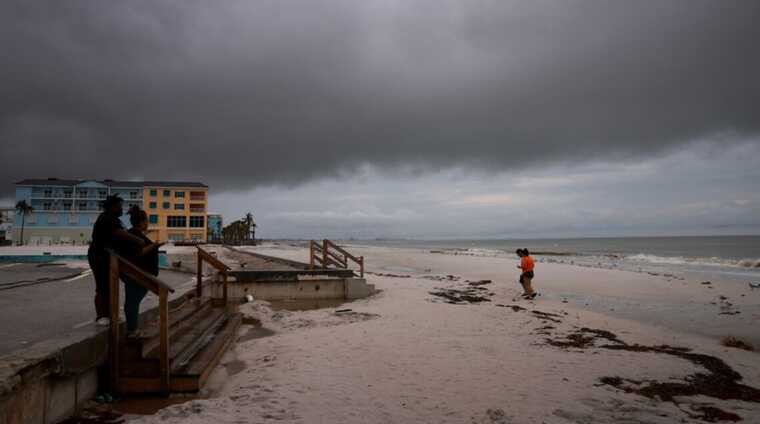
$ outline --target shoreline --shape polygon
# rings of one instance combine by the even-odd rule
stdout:
[[[537,261],[535,283],[542,302],[551,301],[620,318],[644,322],[680,332],[693,333],[718,339],[730,335],[747,339],[756,346],[760,346],[760,334],[754,328],[760,320],[760,290],[752,290],[743,281],[726,278],[705,280],[703,275],[643,272],[603,267],[593,267],[576,264]],[[367,270],[371,272],[421,276],[428,270],[445,275],[465,270],[466,277],[472,280],[487,279],[518,288],[517,259],[506,256],[459,255],[429,253],[426,249],[398,247],[381,247],[361,245],[346,245],[350,250],[367,258]],[[297,246],[270,245],[254,248],[275,255],[289,255],[291,259],[304,259]],[[400,260],[394,256],[415,256],[416,264]],[[446,262],[458,264],[447,267]]]

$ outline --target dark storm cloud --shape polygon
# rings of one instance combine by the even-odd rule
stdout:
[[[506,2],[508,1],[254,1],[244,2],[150,1],[110,2],[86,1],[4,1],[0,7],[0,171],[1,193],[8,194],[13,181],[30,176],[202,179],[218,191],[275,183],[298,183],[366,162],[388,169],[408,164],[424,169],[463,166],[503,169],[589,159],[612,159],[656,155],[699,137],[728,134],[723,140],[756,135],[760,129],[760,42],[760,1]]]

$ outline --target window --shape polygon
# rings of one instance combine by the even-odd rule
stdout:
[[[45,191],[44,189],[44,196],[45,198],[49,198],[52,197],[52,190],[50,190],[46,189]]]
[[[52,204],[50,202],[47,202],[43,203],[43,209],[46,210],[51,210],[52,208]]]
[[[191,191],[190,194],[191,200],[205,200],[205,192],[201,191]]]
[[[157,195],[157,190],[155,189],[151,189],[150,192],[150,196],[152,197],[156,197]]]
[[[72,203],[70,202],[64,202],[63,205],[63,210],[66,211],[70,211],[72,207]]]
[[[86,210],[88,209],[87,204],[86,202],[80,202],[78,205],[78,209],[81,210]]]
[[[64,190],[63,194],[65,198],[71,198],[72,196],[72,190]]]
[[[183,204],[174,204],[174,209],[177,210],[183,210],[185,209],[185,205]]]
[[[98,197],[101,199],[105,199],[107,195],[107,191],[103,190],[100,190],[98,193]]]
[[[171,205],[169,202],[163,202],[162,206],[164,210],[165,209],[170,209]]]
[[[195,204],[191,203],[190,206],[190,211],[192,212],[196,212],[200,213],[201,212],[205,212],[205,205],[203,204]]]
[[[182,241],[184,241],[184,236],[183,234],[169,233],[168,235],[168,239],[173,242]]]
[[[175,197],[178,198],[184,198],[185,196],[185,192],[183,191],[175,191]]]
[[[205,217],[201,216],[191,216],[189,220],[190,226],[192,228],[203,228],[204,226]]]
[[[130,197],[130,199],[137,199],[137,192],[135,191],[130,191],[129,195]]]
[[[167,219],[167,227],[174,228],[183,228],[187,226],[187,221],[185,216],[168,216]]]
[[[150,215],[149,218],[149,223],[152,224],[158,224],[158,215]]]
[[[158,208],[157,207],[157,202],[150,202],[149,204],[149,208],[154,209]]]
[[[77,191],[77,197],[84,198],[86,198],[88,194],[88,191],[83,189],[81,189]]]
[[[169,197],[171,195],[171,191],[169,190],[164,190],[163,192],[163,196],[165,197]]]

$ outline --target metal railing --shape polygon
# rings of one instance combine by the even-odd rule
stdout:
[[[169,293],[175,292],[172,288],[152,275],[148,274],[132,263],[114,252],[110,252],[110,273],[109,277],[110,291],[110,337],[109,350],[111,387],[115,389],[119,388],[120,369],[119,356],[121,339],[119,333],[120,329],[119,318],[120,303],[119,298],[119,279],[121,274],[131,277],[134,281],[159,296],[159,352],[160,374],[160,387],[163,392],[169,393],[170,389],[169,336],[169,314],[168,301]]]
[[[325,269],[332,265],[338,268],[349,269],[349,259],[359,265],[360,276],[363,278],[364,272],[364,256],[355,257],[351,254],[330,240],[325,239],[320,243],[311,239],[309,244],[310,250],[310,268],[314,269],[318,268]]]

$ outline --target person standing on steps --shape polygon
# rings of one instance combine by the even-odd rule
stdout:
[[[115,195],[111,195],[101,202],[101,207],[103,211],[98,217],[93,227],[92,238],[88,251],[88,259],[96,284],[95,296],[96,324],[105,326],[110,324],[110,259],[108,251],[110,249],[121,252],[132,247],[144,247],[144,241],[124,229],[120,219],[123,213],[123,199]]]
[[[521,264],[516,267],[522,270],[519,280],[524,290],[522,297],[526,299],[534,299],[537,295],[532,286],[532,280],[534,277],[534,270],[535,266],[533,258],[530,255],[528,249],[517,249],[516,253],[521,259]]]
[[[144,246],[131,249],[125,253],[125,258],[150,275],[158,276],[159,270],[159,249],[164,243],[154,242],[144,235],[148,228],[148,217],[146,212],[137,206],[133,206],[129,211],[131,227],[128,232],[143,241]],[[125,297],[124,308],[126,320],[128,338],[140,337],[142,334],[138,331],[139,319],[139,305],[149,290],[129,277],[122,275],[122,279],[125,284]]]

